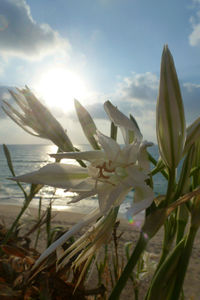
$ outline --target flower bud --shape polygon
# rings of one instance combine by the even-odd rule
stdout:
[[[183,103],[177,75],[175,67],[172,56],[169,50],[167,45],[165,45],[162,56],[160,78],[159,94],[158,97],[156,113],[156,125],[158,144],[161,157],[165,164],[170,168],[176,168],[182,156],[183,149],[185,141],[185,120]]]

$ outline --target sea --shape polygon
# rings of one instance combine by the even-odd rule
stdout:
[[[53,161],[55,160],[48,155],[52,153],[56,153],[57,149],[56,145],[46,145],[42,144],[36,145],[32,145],[7,145],[11,156],[13,166],[16,176],[19,175],[34,171],[49,163],[55,162]],[[98,206],[98,200],[96,196],[85,199],[73,204],[68,204],[76,194],[70,192],[66,192],[62,189],[56,189],[45,185],[30,203],[31,206],[38,207],[39,201],[41,200],[44,207],[48,206],[51,200],[53,210],[59,211],[64,210],[73,212],[86,214],[92,211],[96,207]],[[9,179],[12,175],[8,167],[2,144],[0,146],[0,204],[13,205],[22,205],[24,200],[22,191],[15,182]],[[165,193],[167,186],[167,180],[160,174],[158,174],[153,177],[154,183],[154,191],[156,196]],[[128,208],[133,200],[133,195],[134,191],[131,191],[126,198],[120,207],[120,214],[125,217]],[[147,148],[154,158],[158,159],[159,155],[158,148],[155,144],[154,146]],[[77,145],[76,147],[82,150],[89,150],[89,145]],[[31,186],[28,184],[23,184],[24,188],[27,192]],[[61,160],[65,163],[74,163],[74,160]]]

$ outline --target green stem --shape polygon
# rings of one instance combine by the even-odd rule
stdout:
[[[164,236],[162,248],[162,252],[161,257],[155,272],[154,276],[156,275],[160,267],[167,256],[171,248],[172,242],[175,235],[175,232],[173,232],[173,228],[174,224],[173,225],[169,218],[165,221],[164,228]],[[168,186],[166,196],[164,203],[167,207],[173,200],[173,195],[175,187],[176,169],[174,168],[170,169],[169,170],[169,175]]]
[[[172,295],[170,299],[171,300],[178,300],[180,296],[184,280],[188,265],[191,254],[194,241],[198,228],[197,226],[191,226],[190,229],[189,233],[186,240],[182,255],[181,255],[177,270],[177,276]]]
[[[26,201],[18,215],[14,222],[13,221],[12,225],[8,231],[3,241],[2,240],[2,244],[6,244],[8,241],[13,232],[19,221],[21,217],[29,205],[29,204],[31,200],[31,199],[28,201]]]
[[[149,240],[143,232],[141,232],[140,237],[134,250],[126,266],[121,275],[109,298],[109,300],[115,300],[119,299],[121,293],[133,269],[137,263],[140,256],[145,249],[147,244]]]
[[[37,247],[38,242],[41,230],[40,226],[39,225],[37,232],[35,241],[34,245],[34,249],[38,248]],[[40,220],[41,216],[42,201],[42,200],[41,196],[39,201],[38,216],[38,222]]]
[[[154,158],[148,151],[148,157],[151,163],[155,166],[157,165],[157,160],[155,159]],[[168,180],[168,176],[166,172],[164,172],[166,171],[162,169],[161,171],[160,169],[161,174]],[[154,175],[156,174],[151,174]]]
[[[175,186],[176,174],[176,169],[174,168],[170,169],[169,168],[169,173],[168,186],[166,196],[166,203],[167,205],[171,203],[173,201],[173,197],[172,197],[175,190]]]
[[[177,229],[176,244],[178,244],[183,237],[184,235],[186,226],[188,222],[188,218],[189,216],[188,211],[185,205],[186,204],[182,204],[182,205],[178,207],[177,212]]]

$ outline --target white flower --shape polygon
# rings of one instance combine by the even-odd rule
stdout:
[[[53,154],[52,156],[60,159],[65,158],[80,160],[85,160],[87,163],[87,169],[76,165],[57,163],[49,164],[37,171],[13,178],[14,180],[38,184],[38,183],[66,189],[77,193],[79,195],[70,202],[76,202],[93,195],[98,195],[99,209],[95,217],[101,216],[106,219],[106,224],[110,219],[109,214],[120,206],[127,194],[134,188],[135,192],[135,197],[131,211],[132,215],[136,214],[150,206],[154,198],[154,194],[151,188],[145,182],[148,177],[150,170],[146,149],[152,143],[142,142],[142,136],[137,125],[126,117],[115,107],[110,102],[106,102],[105,107],[106,111],[114,123],[121,128],[126,144],[122,147],[114,140],[97,131],[96,138],[102,150],[87,151],[81,152],[72,152]],[[37,264],[51,253],[85,223],[80,221],[80,225],[75,225],[75,231],[73,229],[63,237],[58,240],[45,251],[37,263]],[[95,230],[95,234],[99,232],[95,243],[93,249],[103,241],[101,235],[104,231],[103,227],[100,231]],[[88,216],[87,223],[94,221],[93,217]],[[133,141],[130,145],[128,136],[132,135]]]
[[[120,205],[123,201],[128,192],[134,188],[137,196],[137,208],[134,213],[135,214],[149,206],[153,199],[153,191],[146,185],[145,181],[148,177],[146,167],[146,163],[144,155],[144,151],[148,144],[142,144],[134,142],[121,148],[117,142],[99,132],[97,132],[98,141],[103,150],[79,152],[70,152],[52,155],[53,157],[60,158],[71,158],[85,160],[89,162],[88,167],[84,168],[76,165],[70,165],[59,163],[55,163],[47,165],[37,171],[13,178],[14,180],[37,184],[49,185],[59,188],[63,188],[78,194],[71,202],[76,202],[91,195],[98,195],[99,206],[102,214],[107,213],[109,209]],[[144,206],[145,200],[142,196],[141,189],[148,190],[151,196],[149,202]]]
[[[17,110],[7,102],[3,101],[2,108],[7,115],[22,128],[27,132],[32,135],[51,140],[55,144],[63,151],[74,151],[74,148],[70,140],[65,131],[60,124],[50,112],[35,96],[27,86],[25,89],[17,89],[18,93],[16,93],[10,90],[9,91],[11,95],[21,110],[22,111]]]

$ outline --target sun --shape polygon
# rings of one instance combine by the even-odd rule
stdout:
[[[59,67],[57,68],[53,68],[48,70],[44,72],[37,78],[37,82],[35,86],[37,91],[39,95],[46,103],[50,107],[62,108],[64,111],[68,111],[74,109],[74,98],[81,100],[87,97],[88,91],[85,83],[81,77],[80,77],[72,71],[70,71],[64,68]]]

